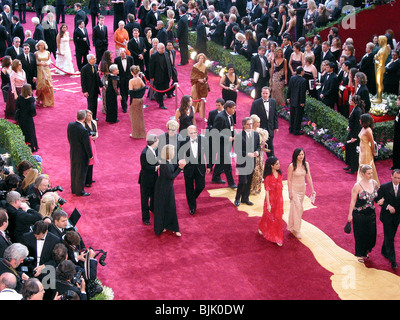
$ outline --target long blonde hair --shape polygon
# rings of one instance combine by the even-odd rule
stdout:
[[[27,173],[27,174],[23,181],[22,180],[21,189],[25,191],[28,186],[34,183],[39,174],[38,170],[33,168]]]

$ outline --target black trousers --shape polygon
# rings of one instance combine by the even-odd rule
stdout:
[[[64,5],[57,5],[56,8],[56,22],[58,25],[60,18],[61,16],[61,23],[65,23],[65,10]]]
[[[98,95],[90,94],[89,92],[89,97],[87,98],[88,108],[93,114],[93,119],[97,119],[97,109],[98,99]]]
[[[79,162],[80,163],[71,163],[71,192],[76,195],[80,196],[84,191],[84,187],[88,168],[88,164],[83,164]]]
[[[21,23],[26,23],[26,4],[18,4],[19,18]]]
[[[120,93],[122,98],[121,103],[122,108],[124,112],[127,111],[128,94],[129,88],[129,82],[127,82],[124,81],[126,80],[120,82]]]
[[[399,222],[394,219],[391,219],[393,220],[383,223],[384,235],[384,240],[382,246],[381,252],[392,264],[392,262],[396,262],[395,250],[394,241],[395,237],[399,224]]]
[[[291,106],[290,109],[291,114],[290,117],[290,123],[289,132],[293,133],[295,134],[300,132],[301,130],[301,124],[304,113],[304,107],[298,106],[294,106],[296,107]]]
[[[145,185],[141,184],[140,187],[141,203],[142,217],[142,221],[147,223],[150,219],[150,211],[154,212],[154,191],[155,185]]]
[[[181,64],[183,65],[188,64],[189,60],[188,43],[184,42],[184,43],[179,42],[179,47],[181,58]]]
[[[86,180],[85,182],[86,186],[88,183],[89,185],[92,184],[93,178],[93,165],[89,165],[88,168],[86,176]]]
[[[107,46],[95,46],[96,58],[96,63],[99,67],[100,62],[105,51],[108,49]]]
[[[87,57],[88,52],[84,53],[82,53],[76,52],[76,58],[78,70],[81,71],[82,67],[88,63],[87,59],[86,55]]]
[[[196,200],[203,190],[204,190],[205,186],[205,175],[202,175],[196,168],[191,176],[184,175],[185,183],[186,196],[189,209],[196,209],[197,205],[196,204]]]
[[[249,199],[250,191],[253,175],[253,173],[252,173],[248,175],[239,175],[239,178],[235,200],[243,202],[247,202]]]
[[[349,166],[351,171],[354,172],[358,171],[359,161],[359,157],[357,151],[357,147],[359,144],[359,140],[358,138],[355,142],[351,143],[346,143],[345,146],[346,153],[345,158],[345,163]],[[350,140],[349,136],[347,140]]]
[[[155,99],[159,106],[163,106],[164,105],[163,98],[166,93],[167,92],[155,92],[154,97],[155,95]],[[166,79],[164,82],[153,86],[158,90],[163,91],[169,88],[169,85],[170,79]]]

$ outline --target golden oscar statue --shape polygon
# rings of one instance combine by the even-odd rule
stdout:
[[[377,52],[374,57],[375,67],[376,83],[377,93],[376,99],[372,100],[372,103],[382,103],[383,83],[383,79],[385,71],[385,63],[390,53],[390,49],[388,45],[387,44],[387,40],[386,36],[379,36],[378,41],[380,48],[378,52]]]

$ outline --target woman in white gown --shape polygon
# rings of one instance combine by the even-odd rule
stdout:
[[[72,61],[72,56],[70,47],[69,42],[73,40],[69,35],[68,28],[67,24],[62,23],[60,27],[60,31],[57,36],[56,41],[57,39],[57,50],[56,67],[60,69],[56,69],[56,73],[63,75],[67,73],[75,73]]]

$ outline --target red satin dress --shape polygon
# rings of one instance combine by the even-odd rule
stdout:
[[[268,240],[275,243],[279,244],[283,244],[283,219],[282,219],[284,211],[283,206],[283,197],[282,192],[283,188],[282,179],[282,175],[279,174],[276,179],[273,174],[266,176],[264,182],[265,191],[269,193],[269,197],[271,208],[271,213],[267,209],[267,203],[265,197],[263,215],[259,223],[259,229],[264,237]]]

